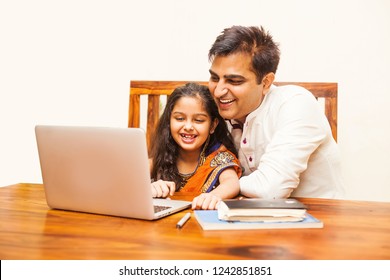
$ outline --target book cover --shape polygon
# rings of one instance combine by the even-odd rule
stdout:
[[[250,198],[246,199],[230,199],[221,201],[230,209],[307,209],[307,206],[299,201],[293,198],[279,199],[267,199]]]
[[[283,221],[299,221],[303,219],[307,208],[304,204],[295,199],[290,198],[286,199],[253,199],[231,200],[225,200],[221,201],[218,207],[218,215],[219,219],[233,221],[268,221],[274,221],[278,220]]]
[[[218,217],[218,210],[194,210],[194,214],[198,222],[203,230],[232,230],[265,229],[281,229],[304,228],[323,228],[323,223],[308,213],[305,214],[303,220],[295,222],[283,221],[285,222],[273,222],[269,221],[263,222],[252,222],[230,221],[220,220]]]

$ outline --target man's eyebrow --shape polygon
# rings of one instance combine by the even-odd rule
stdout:
[[[212,75],[219,76],[217,74],[210,69],[209,68],[209,73]]]
[[[224,75],[224,78],[227,79],[246,79],[244,76],[236,74],[231,74],[229,75]]]
[[[236,74],[230,74],[228,75],[227,75],[222,76],[226,79],[247,79],[244,76]],[[212,75],[217,76],[219,77],[217,73],[216,73],[210,69],[209,68],[209,73]]]

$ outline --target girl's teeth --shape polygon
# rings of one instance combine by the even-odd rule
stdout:
[[[182,137],[187,138],[194,138],[194,136],[192,135],[184,135],[183,133]]]

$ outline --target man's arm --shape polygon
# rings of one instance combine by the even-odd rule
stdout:
[[[270,134],[270,141],[265,148],[265,152],[261,157],[256,170],[247,176],[243,176],[240,180],[240,188],[243,195],[250,197],[277,198],[289,197],[294,189],[296,189],[300,181],[300,174],[306,170],[309,159],[313,153],[330,133],[329,127],[323,114],[319,108],[316,100],[306,95],[299,94],[287,99],[275,110],[271,112],[268,120],[267,125],[272,127],[260,128],[267,130],[265,134]]]

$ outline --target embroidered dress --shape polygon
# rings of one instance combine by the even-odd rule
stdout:
[[[216,188],[219,184],[219,177],[222,172],[227,168],[234,168],[239,178],[242,172],[237,157],[231,152],[222,144],[218,143],[211,148],[209,153],[204,159],[200,159],[199,166],[193,174],[189,174],[189,176],[183,175],[183,186],[178,190],[181,192],[202,193],[206,193],[211,191]]]

